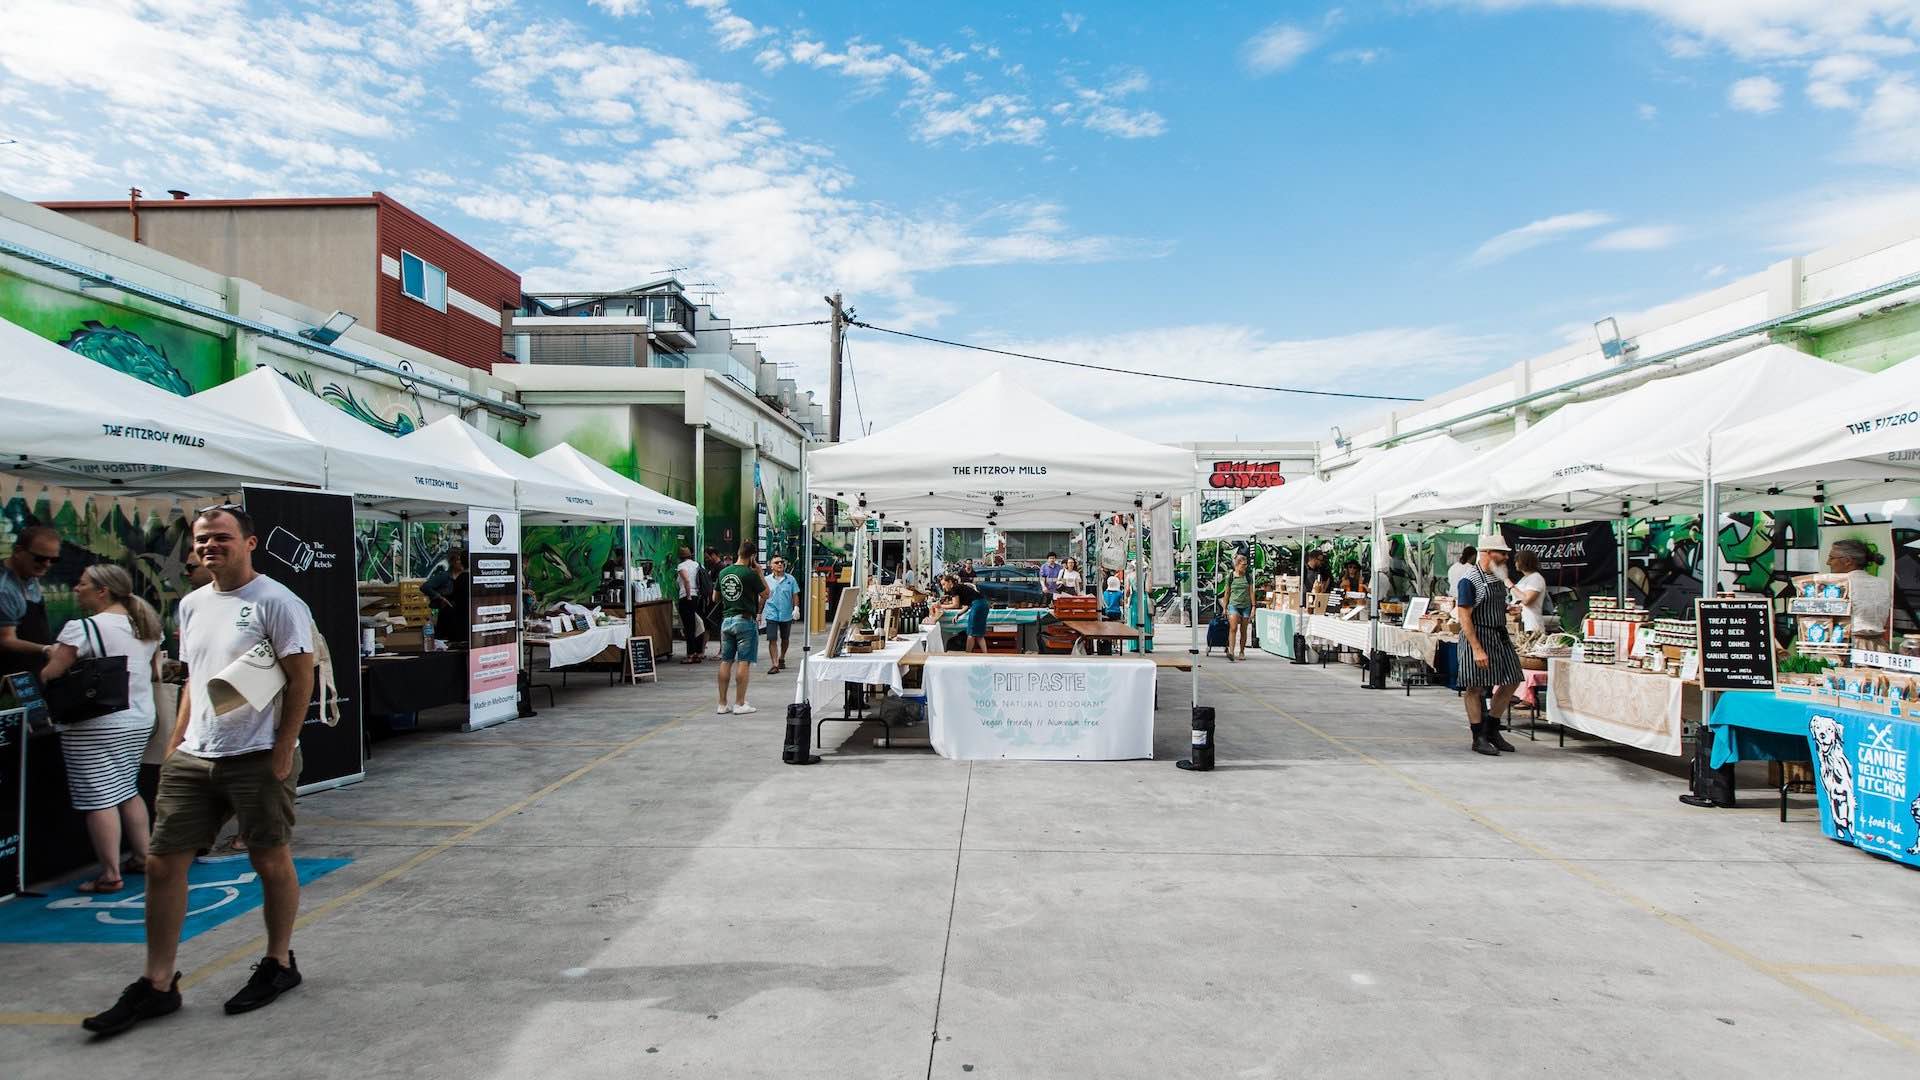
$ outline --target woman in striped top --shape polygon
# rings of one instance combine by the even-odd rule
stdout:
[[[157,654],[163,631],[160,617],[145,600],[133,594],[132,576],[122,567],[99,563],[84,570],[73,594],[88,617],[69,621],[63,628],[41,677],[48,682],[65,674],[79,660],[99,655],[127,657],[129,707],[122,711],[73,723],[57,723],[73,807],[85,815],[88,832],[101,866],[99,877],[77,888],[86,893],[116,893],[123,888],[120,854],[123,835],[133,854],[127,869],[137,873],[144,871],[149,829],[147,810],[136,789],[141,759],[156,722],[152,683],[157,676]],[[86,633],[89,622],[98,636]]]

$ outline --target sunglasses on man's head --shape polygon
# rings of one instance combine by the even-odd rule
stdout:
[[[200,508],[195,511],[195,517],[197,517],[216,512],[231,512],[244,510],[244,505],[236,503],[227,502]]]

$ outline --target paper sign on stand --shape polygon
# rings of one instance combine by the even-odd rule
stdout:
[[[1401,628],[1411,630],[1418,629],[1419,621],[1429,612],[1430,598],[1423,596],[1411,598],[1408,604]]]

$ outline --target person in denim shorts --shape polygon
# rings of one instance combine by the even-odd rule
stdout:
[[[750,714],[758,711],[746,699],[751,668],[757,660],[760,615],[770,592],[755,564],[756,546],[748,540],[740,545],[735,563],[721,570],[715,577],[715,591],[718,597],[721,622],[721,662],[718,675],[718,714]],[[734,703],[729,705],[729,677],[734,683]]]

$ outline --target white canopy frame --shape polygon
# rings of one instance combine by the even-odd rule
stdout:
[[[1041,523],[1070,524],[1113,513],[1133,513],[1136,536],[1141,516],[1178,494],[1191,493],[1197,507],[1201,488],[1193,452],[1117,433],[1069,413],[997,372],[965,392],[906,421],[855,441],[815,451],[803,457],[801,485],[809,504],[815,492],[917,525],[966,525],[1003,527]],[[1192,705],[1199,706],[1198,542],[1190,548],[1189,613]],[[805,688],[811,631],[804,636],[801,683]],[[812,536],[808,529],[804,561],[811,579]],[[1145,558],[1140,558],[1138,572],[1149,573]]]

